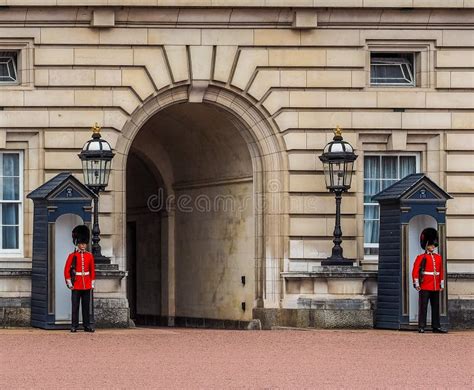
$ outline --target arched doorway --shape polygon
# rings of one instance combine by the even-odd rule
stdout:
[[[214,321],[247,321],[251,319],[255,300],[256,261],[254,195],[254,166],[247,142],[242,135],[242,125],[227,112],[211,104],[180,103],[161,110],[146,121],[133,140],[127,157],[126,178],[127,268],[129,272],[127,292],[132,318],[139,324],[164,324],[171,316],[178,323],[190,325],[212,325]]]

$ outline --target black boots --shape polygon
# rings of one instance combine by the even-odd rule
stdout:
[[[84,327],[84,332],[87,332],[91,333],[95,332],[95,329],[88,327]],[[75,333],[77,332],[77,328],[73,327],[72,327],[70,331],[71,332]]]
[[[444,329],[440,328],[433,328],[432,331],[434,333],[440,333],[444,334],[449,332],[448,331]],[[422,327],[418,329],[418,333],[425,333],[425,329]]]

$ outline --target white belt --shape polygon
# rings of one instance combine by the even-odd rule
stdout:
[[[76,272],[76,275],[82,276],[89,275],[89,272]]]
[[[425,272],[422,274],[427,275],[432,275],[436,276],[440,274],[437,272]]]

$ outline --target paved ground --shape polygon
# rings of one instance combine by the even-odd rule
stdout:
[[[94,334],[78,333],[74,334],[64,331],[45,331],[34,329],[0,329],[0,389],[31,388],[66,389],[105,388],[150,389],[154,388],[173,389],[210,389],[237,388],[256,389],[365,388],[435,388],[472,389],[474,385],[474,332],[452,332],[446,335],[374,330],[359,331],[339,330],[335,331],[325,330],[228,331],[163,328],[139,328],[126,330],[99,330]]]

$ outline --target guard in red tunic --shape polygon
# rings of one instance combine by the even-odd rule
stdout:
[[[68,256],[65,266],[64,273],[67,286],[72,290],[72,323],[71,332],[76,332],[79,325],[79,306],[82,302],[82,311],[84,331],[89,332],[95,332],[91,326],[90,319],[91,291],[95,286],[95,267],[93,254],[85,250],[90,238],[90,232],[88,227],[84,225],[78,225],[73,229],[72,234],[73,242],[78,248]]]
[[[444,288],[444,274],[442,257],[434,251],[438,244],[438,234],[435,228],[428,228],[423,230],[420,236],[420,246],[425,249],[425,253],[418,255],[415,261],[412,273],[413,283],[416,290],[419,291],[419,321],[418,325],[419,333],[424,333],[426,324],[428,300],[430,300],[432,316],[432,328],[434,333],[446,333],[448,332],[440,327],[440,315],[439,311],[440,293]]]

